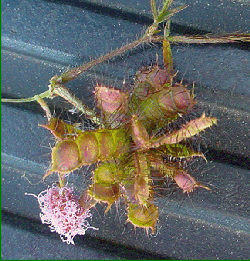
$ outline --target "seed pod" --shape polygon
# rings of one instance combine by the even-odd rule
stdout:
[[[160,123],[164,118],[165,117],[164,112],[162,108],[159,104],[158,99],[159,101],[159,97],[162,91],[165,92],[167,90],[163,90],[159,92],[153,94],[149,96],[137,106],[137,112],[140,116],[141,121],[143,122],[145,126],[149,125],[152,123],[154,124],[155,122]]]
[[[96,132],[95,133],[95,134],[98,140],[99,146],[99,159],[101,160],[105,160],[110,159],[115,150],[115,146],[114,141],[112,136],[112,132],[108,130],[101,130]]]
[[[98,103],[98,107],[102,110],[102,112],[109,114],[118,113],[116,112],[125,113],[127,110],[127,94],[121,91],[122,90],[117,90],[113,88],[102,86],[99,86],[95,87],[95,95]]]
[[[130,140],[128,136],[127,131],[124,129],[115,129],[111,131],[112,136],[113,140],[114,147],[114,151],[112,155],[113,157],[118,158],[122,158],[125,153],[129,151],[130,147]]]
[[[164,162],[162,156],[163,155],[154,155],[154,157],[151,156],[151,165],[155,170],[159,171],[159,175],[160,173],[162,177],[167,177],[173,179],[174,179],[174,177],[178,172],[185,171],[184,169],[180,168],[178,163],[168,162]]]
[[[141,102],[141,101],[146,99],[155,91],[153,87],[147,82],[140,82],[135,84],[133,92],[131,98],[131,102],[132,100],[133,104],[137,104]]]
[[[134,191],[134,185],[133,180],[125,180],[124,184],[121,187],[121,191],[122,195],[126,200],[126,202],[138,204],[138,199],[136,199]]]
[[[122,169],[119,169],[117,165],[113,163],[106,162],[99,165],[94,171],[93,179],[95,183],[114,183],[118,182],[124,178],[124,173]]]
[[[140,119],[148,130],[156,127],[161,127],[165,126],[167,122],[172,121],[178,118],[180,113],[184,114],[189,112],[193,107],[195,103],[193,96],[190,92],[184,85],[180,84],[176,84],[171,87],[169,82],[168,87],[167,87],[163,88],[157,91],[146,94],[148,95],[140,101],[133,96],[137,96],[133,94],[130,103],[133,109],[132,105],[137,109],[136,113],[139,113]]]
[[[80,153],[76,142],[72,140],[64,140],[56,143],[55,147],[52,150],[52,165],[50,170],[45,174],[43,178],[44,178],[55,172],[57,172],[61,175],[69,173],[76,169],[80,167],[81,163]]]
[[[131,120],[132,134],[132,138],[138,149],[144,149],[148,147],[149,139],[149,135],[146,129],[141,121],[139,121],[138,116],[134,115],[132,115]]]
[[[188,193],[193,192],[195,188],[201,187],[208,190],[212,190],[210,188],[203,185],[197,182],[191,175],[184,171],[179,171],[175,174],[174,179],[175,181],[178,186],[182,189],[184,193]]]
[[[122,192],[127,202],[132,203],[140,204],[146,206],[151,196],[151,187],[149,183],[150,181],[149,177],[145,175],[146,176],[137,176],[128,178],[124,180],[123,181]]]
[[[144,87],[148,86],[148,95],[160,90],[163,89],[165,84],[170,82],[170,76],[166,69],[162,69],[157,65],[151,67],[144,67],[137,72],[135,78],[135,82],[136,88],[140,89],[142,87],[146,88]]]
[[[108,211],[113,203],[119,199],[120,195],[120,191],[119,184],[115,183],[114,184],[106,183],[95,183],[89,187],[88,191],[88,195],[94,198],[96,201],[106,203],[108,204],[108,206],[106,210],[106,212]]]
[[[145,177],[136,177],[135,179],[134,188],[134,192],[136,200],[142,205],[147,205],[147,202],[150,196],[150,192],[149,177],[147,176],[143,176]]]
[[[148,128],[152,128],[151,123],[155,120],[162,119],[164,114],[160,109],[156,99],[154,98],[151,99],[151,95],[157,93],[165,88],[171,87],[171,78],[168,73],[166,69],[160,69],[158,65],[151,67],[144,67],[137,72],[135,79],[134,89],[132,94],[130,98],[130,106],[133,111],[136,107],[135,113],[139,112],[142,120],[148,123],[146,127]]]
[[[149,185],[150,179],[150,168],[148,164],[146,156],[142,153],[135,152],[134,155],[134,164],[135,170],[134,185],[134,189],[135,197],[141,205],[146,205],[148,200],[150,196],[150,183]]]
[[[167,70],[167,71],[171,73],[173,70],[173,59],[170,43],[164,36],[163,43],[163,56],[164,64]]]
[[[51,131],[55,138],[60,140],[67,139],[73,139],[82,132],[80,130],[76,128],[72,125],[66,123],[58,118],[51,118],[48,124],[44,125],[38,125],[45,128]]]
[[[98,141],[96,137],[95,132],[85,132],[80,135],[79,136],[76,141],[77,141],[81,155],[82,159],[82,165],[88,165],[93,163],[97,161],[98,160],[99,152],[99,146]]]
[[[188,158],[197,157],[201,157],[206,160],[206,159],[203,153],[195,151],[185,145],[176,143],[178,144],[163,144],[165,145],[161,147],[161,152],[165,155],[170,156],[176,158]]]
[[[127,212],[128,217],[128,221],[134,225],[136,227],[145,228],[147,232],[148,232],[151,227],[153,234],[155,230],[155,229],[159,216],[158,208],[153,204],[149,203],[147,204],[149,205],[145,206],[138,204],[134,204],[130,203],[132,204],[128,204]]]
[[[201,187],[205,189],[210,190],[211,189],[197,182],[184,168],[179,167],[179,164],[175,163],[167,163],[163,162],[162,158],[160,156],[158,157],[154,157],[151,162],[151,166],[155,169],[164,177],[168,177],[174,180],[178,186],[182,189],[184,193],[188,193],[192,192],[196,188]]]
[[[147,203],[150,197],[151,192],[150,179],[150,167],[147,161],[146,155],[137,151],[133,153],[133,154],[125,168],[124,170],[125,176],[122,187],[123,193],[127,201],[131,203],[138,203],[142,205],[147,205]]]
[[[194,98],[190,95],[190,91],[184,86],[180,84],[176,86],[175,86],[170,89],[162,91],[160,96],[159,97],[159,104],[164,111],[171,114],[176,113],[186,113],[190,111],[193,107],[195,104]]]
[[[206,117],[204,112],[203,115],[199,118],[191,121],[185,125],[180,129],[166,136],[151,140],[151,143],[150,148],[155,148],[159,147],[164,144],[173,144],[181,142],[181,141],[191,137],[208,128],[217,123],[217,119],[212,117]]]

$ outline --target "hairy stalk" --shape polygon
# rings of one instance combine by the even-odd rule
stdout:
[[[32,97],[20,99],[1,99],[1,102],[6,102],[17,103],[30,102],[37,101],[39,95],[40,98],[49,98],[51,95],[50,91],[48,90],[38,95],[36,95]]]
[[[145,34],[144,36],[139,39],[120,48],[104,55],[79,67],[75,68],[72,69],[66,72],[59,76],[57,76],[53,79],[59,84],[62,84],[74,79],[84,72],[92,68],[97,65],[102,63],[113,58],[122,54],[127,51],[132,49],[143,43],[150,42],[151,40],[151,34]]]
[[[48,121],[50,121],[52,117],[51,111],[50,110],[46,102],[41,97],[37,95],[37,101],[43,109],[45,111]]]
[[[171,16],[186,8],[188,6],[181,6],[172,10],[167,12],[167,10],[171,4],[173,0],[168,0],[164,1],[163,9],[158,13],[156,7],[155,0],[150,0],[152,14],[154,19],[154,23],[148,27],[145,33],[142,37],[137,40],[107,54],[100,57],[81,66],[68,71],[55,78],[56,83],[62,84],[74,79],[84,72],[99,64],[111,59],[114,57],[118,56],[129,50],[131,50],[141,44],[152,41],[152,37],[159,32],[157,29],[160,23],[170,20]]]
[[[51,94],[52,97],[54,95],[59,96],[66,100],[70,103],[81,112],[88,118],[92,120],[95,123],[99,125],[101,125],[101,121],[99,117],[97,117],[95,111],[91,109],[86,105],[79,99],[69,91],[66,87],[61,84],[54,83],[54,76],[51,80],[51,84],[49,86]]]
[[[97,65],[124,53],[125,52],[134,48],[141,44],[146,43],[152,41],[160,41],[160,38],[154,36],[159,23],[153,23],[147,30],[143,37],[118,49],[105,55],[98,58],[88,63],[64,73],[61,75],[52,77],[50,81],[49,90],[42,93],[38,95],[32,97],[21,99],[1,99],[1,102],[11,102],[16,103],[37,101],[45,111],[47,116],[48,120],[51,118],[51,114],[47,105],[42,99],[45,98],[53,98],[53,96],[59,96],[65,99],[83,113],[90,119],[95,123],[100,125],[101,123],[100,119],[96,115],[94,110],[90,109],[87,105],[83,104],[80,100],[70,93],[68,89],[62,85],[62,84],[74,79],[82,73],[87,70]]]
[[[33,97],[21,99],[1,99],[1,102],[10,102],[14,103],[29,102],[37,101],[43,109],[45,112],[48,120],[49,122],[52,117],[52,115],[48,106],[46,102],[45,102],[43,98],[47,98],[49,94],[49,91],[47,91],[43,93],[42,94],[33,96]]]

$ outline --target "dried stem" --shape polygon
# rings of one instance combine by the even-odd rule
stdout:
[[[198,44],[204,44],[209,43],[207,44],[226,43],[245,42],[250,42],[250,34],[244,33],[240,34],[234,34],[220,35],[222,36],[207,34],[203,36],[172,36],[168,37],[168,40],[172,43],[179,43]]]

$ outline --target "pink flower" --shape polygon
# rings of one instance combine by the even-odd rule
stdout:
[[[41,192],[38,196],[38,200],[42,213],[40,214],[41,220],[43,224],[49,224],[52,232],[57,232],[60,236],[63,242],[67,242],[67,244],[74,244],[73,238],[77,235],[84,235],[86,230],[90,228],[95,229],[97,228],[91,227],[89,223],[86,219],[93,216],[92,215],[87,208],[87,210],[80,206],[78,198],[73,194],[73,188],[65,187],[61,187],[53,186],[53,187]]]

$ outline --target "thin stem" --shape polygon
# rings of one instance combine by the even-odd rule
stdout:
[[[37,101],[45,111],[47,116],[48,120],[52,117],[49,109],[46,103],[41,99],[46,98],[53,98],[54,95],[59,96],[63,98],[69,102],[82,112],[89,118],[94,122],[100,125],[101,123],[100,119],[96,116],[94,111],[83,104],[80,100],[70,93],[68,89],[61,84],[65,83],[77,77],[82,73],[87,70],[103,62],[134,48],[140,44],[145,43],[150,41],[154,33],[154,30],[152,30],[152,26],[150,26],[147,31],[145,35],[139,39],[120,48],[112,52],[98,58],[88,63],[64,73],[60,76],[55,76],[50,80],[51,84],[49,86],[49,90],[42,93],[38,95],[32,97],[21,99],[1,99],[2,102],[11,102],[16,103]]]
[[[50,86],[49,84],[50,91],[52,95],[56,95],[61,97],[66,100],[70,103],[81,112],[95,123],[99,125],[101,125],[101,121],[96,115],[95,111],[89,108],[87,105],[83,104],[81,100],[79,99],[74,95],[64,86],[62,84],[54,83],[52,79],[51,84]]]
[[[96,59],[85,64],[79,67],[75,68],[72,69],[55,78],[56,83],[62,84],[74,79],[84,72],[99,64],[104,62],[125,52],[132,49],[141,44],[144,43],[151,41],[151,33],[152,35],[151,31],[148,35],[147,32],[144,36],[137,40],[109,53]]]
[[[52,115],[49,108],[47,104],[44,100],[43,98],[48,98],[52,95],[51,94],[49,90],[45,92],[38,95],[33,96],[33,97],[21,99],[1,99],[1,102],[21,103],[22,102],[31,102],[35,101],[38,102],[45,112],[48,120],[49,122],[52,117]]]
[[[65,176],[60,176],[62,175],[58,174],[58,184],[60,188],[66,187],[65,186],[66,182],[65,181]]]
[[[44,100],[45,99],[42,99],[38,94],[37,96],[37,101],[43,109],[45,111],[48,121],[50,121],[52,117],[51,111],[50,110],[47,104]]]
[[[38,96],[41,98],[50,98],[51,96],[51,94],[49,90],[46,91],[38,95],[33,96],[33,97],[26,98],[20,99],[1,99],[1,102],[8,102],[15,103],[30,102],[37,101],[38,97],[37,99]]]

